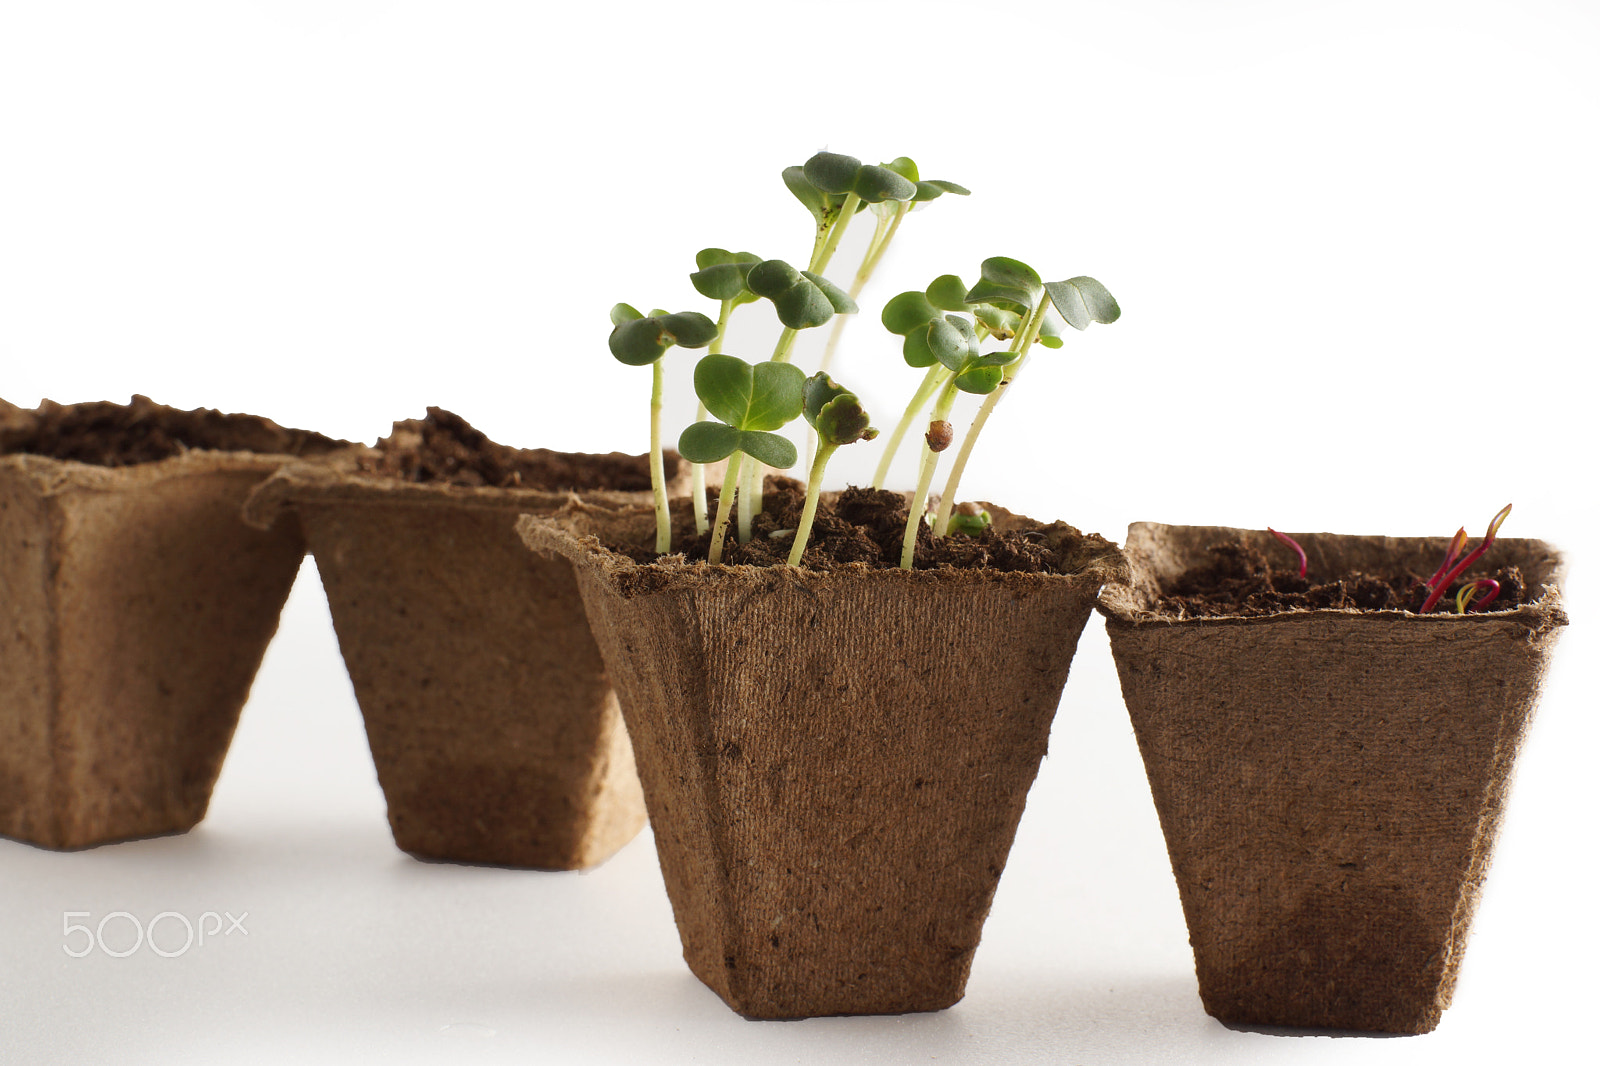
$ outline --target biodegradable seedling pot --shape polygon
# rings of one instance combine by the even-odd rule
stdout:
[[[851,564],[829,571],[785,567],[714,566],[671,555],[643,565],[613,547],[646,548],[654,530],[653,511],[604,511],[573,505],[550,517],[524,518],[518,526],[530,548],[570,558],[635,746],[662,869],[690,969],[735,1010],[753,1019],[938,1010],[958,1002],[1031,783],[1035,777],[1079,635],[1102,581],[1121,571],[1121,554],[1100,538],[1084,538],[1071,573],[1005,573],[984,569],[904,571]],[[1080,536],[1062,523],[1045,527],[995,509],[1001,528],[1032,529],[1057,544]]]
[[[1423,616],[1399,610],[1312,609],[1254,617],[1175,618],[1154,609],[1180,573],[1206,560],[1209,546],[1236,542],[1265,553],[1285,551],[1266,531],[1140,524],[1130,527],[1126,549],[1133,567],[1132,583],[1108,585],[1100,598],[1124,694],[1161,822],[1189,929],[1204,1009],[1226,1023],[1416,1033],[1433,1030],[1448,1005],[1503,809],[1512,770],[1559,628],[1566,623],[1559,596],[1560,557],[1539,540],[1498,540],[1483,561],[1486,572],[1508,564],[1521,568],[1532,600],[1512,610]],[[1309,557],[1308,577],[1325,580],[1351,573],[1430,573],[1446,553],[1446,539],[1295,535]]]
[[[240,522],[239,510],[248,492],[295,454],[313,454],[339,443],[250,416],[178,411],[136,396],[131,404],[44,405],[30,412],[0,402],[0,712],[0,834],[50,848],[73,848],[187,830],[202,819],[239,715],[305,551],[299,527],[292,519],[258,531]]]
[[[265,522],[286,504],[298,512],[324,584],[337,637],[361,709],[396,845],[419,858],[547,869],[573,869],[597,865],[633,838],[646,819],[631,748],[569,564],[527,553],[513,527],[519,513],[547,513],[570,501],[574,484],[596,505],[635,505],[651,498],[645,457],[524,451],[493,444],[455,416],[432,408],[427,419],[396,423],[394,434],[374,449],[351,449],[324,465],[288,466],[250,500],[247,517]],[[507,485],[453,483],[485,478]]]

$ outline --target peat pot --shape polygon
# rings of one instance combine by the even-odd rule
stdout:
[[[1481,569],[1519,566],[1533,601],[1509,610],[1423,616],[1400,610],[1310,609],[1257,617],[1174,618],[1151,610],[1179,573],[1205,561],[1210,545],[1238,542],[1265,553],[1285,551],[1266,531],[1138,524],[1127,535],[1133,582],[1106,586],[1100,604],[1187,919],[1204,1009],[1226,1023],[1416,1033],[1433,1030],[1448,1005],[1504,806],[1513,767],[1560,627],[1567,623],[1558,592],[1561,558],[1542,541],[1496,540]],[[1446,539],[1294,534],[1309,556],[1308,578],[1324,581],[1347,574],[1430,573],[1446,553]]]
[[[49,848],[74,848],[188,830],[202,819],[240,712],[305,552],[299,526],[292,518],[265,529],[250,529],[239,518],[247,494],[286,461],[334,447],[337,442],[250,416],[175,410],[136,396],[130,405],[100,403],[22,410],[0,402],[0,741],[0,834]]]
[[[690,563],[681,554],[643,565],[608,546],[649,547],[655,521],[649,509],[604,512],[574,504],[552,517],[525,517],[518,526],[530,548],[570,559],[635,746],[663,874],[690,969],[735,1010],[753,1019],[939,1010],[961,999],[974,952],[1046,742],[1076,644],[1102,582],[1125,571],[1116,547],[1067,527],[1002,515],[997,527],[1037,529],[1041,538],[1080,538],[1082,565],[1070,573],[1004,573],[985,569],[905,571],[850,564],[831,570]]]
[[[529,554],[514,531],[518,513],[553,512],[573,495],[530,478],[506,487],[411,480],[414,453],[436,456],[466,440],[469,466],[493,452],[501,470],[586,469],[585,480],[633,486],[625,491],[584,490],[592,504],[633,505],[650,499],[646,458],[521,451],[491,444],[445,411],[396,425],[394,435],[374,449],[351,449],[326,464],[285,467],[248,504],[251,521],[268,521],[284,505],[298,513],[324,585],[337,638],[361,711],[396,845],[418,858],[557,870],[598,865],[633,838],[644,825],[645,813],[631,748],[607,674],[589,631],[570,564]],[[395,474],[385,455],[404,457],[404,471]]]

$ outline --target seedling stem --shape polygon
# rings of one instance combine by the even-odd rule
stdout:
[[[708,554],[708,561],[714,565],[721,562],[727,529],[732,512],[731,504],[735,496],[743,453],[735,450],[729,458],[724,483],[719,495],[719,501],[715,523],[712,530],[713,535]]]
[[[1302,580],[1306,577],[1307,569],[1307,556],[1301,545],[1291,537],[1268,527],[1267,531],[1274,537],[1291,548],[1296,553],[1299,562],[1298,575]]]
[[[872,481],[872,488],[883,489],[893,459],[902,441],[915,421],[917,416],[927,404],[941,384],[949,377],[951,372],[941,364],[933,363],[888,440]]]
[[[840,445],[822,444],[818,448],[810,470],[806,501],[787,562],[791,566],[798,566],[808,543],[819,501],[822,482],[827,462]]]
[[[1484,539],[1477,548],[1463,558],[1432,586],[1429,595],[1420,609],[1419,613],[1426,614],[1434,607],[1450,585],[1474,563],[1484,555],[1493,543],[1498,530],[1512,509],[1512,504],[1507,504],[1491,521]],[[1453,539],[1452,547],[1456,544]]]
[[[952,510],[960,481],[975,443],[994,409],[1025,361],[1029,349],[1037,338],[1051,301],[1049,294],[1040,294],[1038,302],[1013,339],[1009,350],[1018,353],[1017,359],[1005,368],[1000,385],[985,397],[964,439],[951,469],[935,520],[934,535],[941,537],[947,534]]]
[[[652,388],[650,413],[651,477],[657,524],[656,551],[661,554],[669,553],[671,545],[671,526],[665,482],[663,451],[661,445],[661,415],[663,404],[664,360],[658,359],[652,365]]]
[[[917,487],[908,514],[908,522],[903,544],[900,568],[912,570],[917,533],[940,454],[925,441],[923,447]],[[930,424],[947,421],[958,392],[953,375],[939,392],[930,420]]]

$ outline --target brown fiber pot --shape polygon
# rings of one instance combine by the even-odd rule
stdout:
[[[250,529],[239,519],[241,504],[252,489],[292,456],[202,449],[158,461],[111,468],[27,453],[30,423],[38,414],[5,405],[7,454],[0,456],[0,834],[50,848],[74,848],[187,830],[202,819],[239,715],[305,551],[299,527],[291,518],[265,530]],[[86,405],[108,410],[156,412],[181,422],[185,415],[138,398],[134,405]],[[230,416],[192,412],[215,423]]]
[[[588,629],[572,568],[564,561],[538,558],[524,548],[514,529],[517,514],[551,512],[574,498],[568,492],[411,482],[357,472],[358,448],[324,463],[287,467],[252,496],[246,517],[266,521],[284,505],[298,512],[321,576],[341,650],[359,703],[396,845],[419,858],[556,870],[585,868],[602,862],[636,836],[646,818],[629,740],[602,660]],[[637,505],[649,492],[594,492],[584,496],[599,505]]]
[[[1539,540],[1499,540],[1483,561],[1483,571],[1517,564],[1537,599],[1514,610],[1460,616],[1389,611],[1309,610],[1252,618],[1172,619],[1149,611],[1160,590],[1217,544],[1239,541],[1264,552],[1283,550],[1265,531],[1141,524],[1129,527],[1132,585],[1108,585],[1100,598],[1127,705],[1147,771],[1186,916],[1204,1008],[1225,1023],[1417,1033],[1433,1030],[1449,1001],[1502,814],[1512,769],[1560,627],[1566,623],[1559,596],[1560,556]],[[1446,539],[1294,534],[1307,553],[1312,580],[1351,573],[1431,572],[1446,552]]]
[[[831,572],[686,563],[681,556],[643,566],[601,544],[649,546],[654,516],[647,510],[605,513],[575,505],[550,518],[524,518],[519,527],[530,548],[570,558],[635,744],[662,869],[689,968],[735,1010],[753,1019],[945,1009],[962,997],[972,957],[1040,759],[1077,641],[1102,581],[1123,571],[1121,555],[1109,543],[1080,571],[1069,575],[957,570],[907,572],[854,565]],[[1076,531],[1006,516],[1000,521],[1067,537]]]

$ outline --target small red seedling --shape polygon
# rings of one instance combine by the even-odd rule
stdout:
[[[1473,564],[1484,555],[1493,543],[1498,530],[1512,509],[1512,504],[1507,504],[1491,521],[1484,539],[1477,548],[1451,566],[1452,556],[1447,555],[1445,565],[1441,567],[1442,576],[1437,573],[1427,586],[1431,591],[1418,613],[1427,614],[1444,595],[1447,588]],[[1451,541],[1451,548],[1457,551],[1459,535]]]
[[[1274,530],[1270,527],[1266,530],[1273,536],[1288,546],[1297,554],[1299,562],[1298,576],[1304,580],[1307,570],[1307,557],[1303,548],[1292,537]]]
[[[1458,560],[1465,549],[1469,539],[1464,527],[1460,527],[1448,546],[1446,557],[1438,569],[1425,583],[1426,587],[1431,591],[1437,583],[1450,569],[1453,564]]]
[[[1492,578],[1483,578],[1464,585],[1456,596],[1457,613],[1463,614],[1470,610],[1485,610],[1489,604],[1497,598],[1501,590],[1500,582]],[[1481,599],[1476,599],[1477,592],[1481,589],[1487,589],[1487,595]]]

